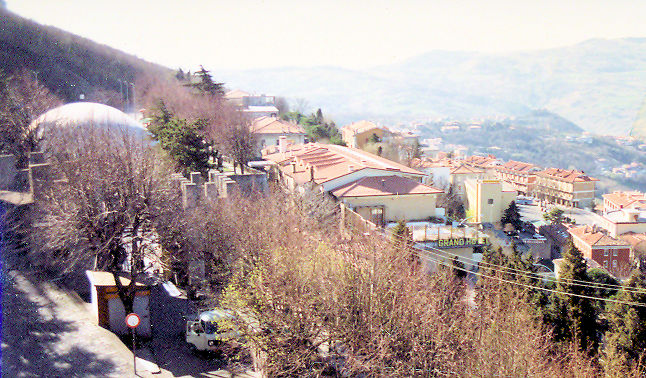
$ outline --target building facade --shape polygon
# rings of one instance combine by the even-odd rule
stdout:
[[[628,274],[630,270],[631,256],[631,246],[625,241],[608,236],[595,227],[587,226],[570,227],[568,231],[571,234],[573,243],[582,253],[585,258],[593,260],[610,272],[619,276],[624,276]]]
[[[465,182],[467,205],[468,213],[472,218],[469,222],[486,223],[499,223],[504,211],[508,208],[511,202],[515,199],[517,194],[515,190],[503,190],[503,183],[499,180],[486,180],[470,179]]]
[[[573,170],[565,170],[557,168],[550,168],[536,173],[536,182],[534,192],[536,197],[542,200],[552,203],[580,208],[592,208],[594,201],[596,183],[598,179],[587,176],[584,172]]]
[[[531,195],[534,191],[537,178],[535,173],[540,171],[539,167],[533,164],[515,161],[509,161],[504,164],[497,167],[496,170],[497,177],[501,180],[511,184],[514,189],[521,195]]]

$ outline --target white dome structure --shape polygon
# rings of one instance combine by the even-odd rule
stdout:
[[[51,127],[96,126],[94,127],[121,129],[132,131],[138,134],[144,133],[146,129],[144,125],[125,113],[117,109],[104,104],[88,102],[77,102],[64,105],[50,110],[46,112],[33,121],[30,126],[30,130],[37,130],[37,135],[40,137],[45,129]]]

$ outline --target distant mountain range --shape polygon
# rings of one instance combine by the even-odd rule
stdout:
[[[293,99],[303,98],[313,107],[319,107],[341,124],[365,118],[386,123],[421,121],[442,117],[465,119],[493,116],[524,116],[534,109],[546,109],[571,121],[585,130],[593,133],[624,135],[629,133],[646,95],[646,37],[608,40],[593,39],[572,46],[553,49],[497,54],[445,51],[433,51],[398,64],[355,70],[331,67],[298,68],[294,67],[215,72],[216,79],[226,82],[228,87],[284,96]]]

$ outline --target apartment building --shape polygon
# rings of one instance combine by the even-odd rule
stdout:
[[[592,207],[594,199],[596,183],[598,179],[587,176],[584,172],[575,170],[565,170],[557,168],[549,168],[543,171],[535,172],[536,180],[534,188],[534,193],[539,199],[558,204],[580,208]]]
[[[279,113],[278,109],[275,105],[275,97],[267,95],[254,95],[244,91],[238,89],[227,92],[224,97],[227,101],[236,105],[241,108],[244,113],[248,115],[250,119],[266,116],[270,116],[277,117]]]
[[[574,244],[582,253],[585,258],[593,260],[610,272],[619,276],[624,276],[629,272],[631,257],[631,246],[625,241],[608,236],[594,226],[586,226],[572,227],[568,229]]]
[[[603,222],[602,227],[605,228],[612,237],[617,237],[623,234],[631,232],[636,233],[646,233],[646,209],[642,210],[633,208],[625,208],[623,209],[610,211],[603,214],[602,217]]]
[[[541,170],[538,166],[528,163],[511,160],[497,167],[496,168],[496,174],[499,179],[508,183],[521,195],[531,195],[534,191],[537,179],[535,173]]]

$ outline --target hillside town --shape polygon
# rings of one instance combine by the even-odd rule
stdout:
[[[468,6],[405,1],[386,4],[296,2],[123,3],[100,1],[41,2],[0,0],[0,304],[2,319],[0,375],[6,377],[646,377],[646,106],[645,95],[646,39],[625,35],[622,26],[638,19],[646,5],[601,2],[573,12],[568,8],[474,2]],[[538,40],[553,40],[545,46],[529,40],[531,28]],[[643,22],[634,22],[637,33],[646,33]]]
[[[597,192],[597,179],[580,170],[538,166],[530,162],[504,161],[491,154],[466,156],[464,148],[445,152],[421,143],[411,131],[400,132],[367,120],[355,122],[341,127],[341,144],[313,141],[302,125],[281,117],[273,96],[255,95],[236,89],[225,94],[224,99],[248,119],[251,144],[247,164],[225,155],[209,156],[212,167],[205,172],[174,173],[169,177],[180,194],[177,204],[186,211],[199,208],[205,204],[269,194],[277,188],[317,204],[325,210],[321,219],[339,230],[339,241],[361,235],[386,242],[394,235],[407,235],[425,274],[437,274],[448,267],[460,269],[472,287],[486,272],[482,266],[491,250],[527,262],[543,280],[558,280],[566,264],[564,257],[571,245],[579,250],[587,268],[600,270],[617,282],[625,281],[646,255],[646,194],[636,191]],[[90,270],[85,271],[87,288],[79,290],[89,294],[92,322],[118,335],[127,336],[130,331],[121,320],[129,312],[137,313],[142,321],[136,333],[144,340],[160,340],[159,324],[180,334],[186,322],[186,342],[194,349],[211,349],[200,336],[205,326],[198,321],[185,321],[201,298],[214,296],[212,263],[201,253],[167,263],[168,250],[162,244],[155,227],[151,224],[145,227],[131,223],[120,236],[125,256],[118,270]],[[5,211],[34,208],[33,204],[50,196],[48,190],[57,174],[44,152],[31,151],[24,169],[16,170],[18,156],[4,155],[0,158],[2,177],[0,196]],[[132,117],[106,105],[81,102],[57,107],[36,118],[29,127],[42,135],[54,128],[72,130],[90,125],[107,130],[119,128],[140,134],[146,130],[141,115]],[[141,365],[150,373],[156,374],[171,368],[159,361],[159,343],[154,341],[142,349]],[[256,350],[251,364],[262,372],[263,352]],[[214,323],[229,315],[214,310],[198,315],[215,317]],[[129,311],[124,306],[125,291],[133,294]],[[449,125],[442,129],[447,133],[458,125]],[[170,301],[181,307],[166,307]],[[151,131],[151,121],[144,119]]]

